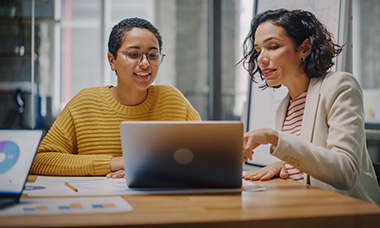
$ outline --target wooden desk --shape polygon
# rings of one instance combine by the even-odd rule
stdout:
[[[129,202],[133,208],[131,212],[108,214],[71,214],[55,215],[21,216],[0,217],[0,227],[140,227],[222,227],[231,227],[235,228],[242,227],[305,227],[309,228],[318,227],[342,227],[346,228],[357,227],[363,227],[367,228],[380,226],[380,207],[345,196],[312,187],[290,180],[273,179],[269,181],[256,183],[267,188],[263,191],[225,194],[197,194],[175,195],[126,195],[122,197]]]

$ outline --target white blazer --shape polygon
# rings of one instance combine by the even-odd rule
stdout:
[[[276,114],[276,128],[280,134],[278,144],[272,154],[282,160],[292,165],[307,174],[307,184],[350,196],[369,202],[380,204],[380,190],[376,179],[376,175],[366,147],[366,140],[364,124],[363,103],[363,97],[361,87],[353,75],[343,72],[329,72],[324,77],[311,79],[308,89],[303,118],[301,136],[296,136],[281,132],[290,98],[288,94],[280,104]]]

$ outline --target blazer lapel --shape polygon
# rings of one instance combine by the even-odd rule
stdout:
[[[309,142],[312,142],[315,125],[316,117],[317,112],[318,114],[318,106],[320,98],[320,88],[322,84],[324,76],[323,78],[312,78],[310,81],[307,94],[304,112],[303,116],[303,120],[302,124],[301,133],[300,137],[305,140]]]
[[[276,112],[275,125],[275,129],[278,130],[282,130],[283,124],[285,120],[288,106],[290,99],[290,97],[288,93],[281,102],[278,107]]]
[[[312,142],[313,134],[315,126],[316,116],[318,110],[318,106],[320,99],[320,90],[323,80],[326,76],[319,78],[312,78],[309,83],[304,112],[303,116],[303,120],[307,120],[302,122],[301,134],[300,137],[305,140]],[[286,117],[287,108],[290,101],[290,96],[288,93],[287,96],[282,100],[277,109],[276,115],[275,126],[276,130],[281,130]]]

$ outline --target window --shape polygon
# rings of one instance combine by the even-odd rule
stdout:
[[[210,1],[198,0],[191,1],[183,0],[161,0],[157,1],[147,0],[142,1],[124,0],[97,1],[87,0],[74,1],[70,0],[61,0],[61,7],[62,57],[60,108],[83,88],[108,84],[116,85],[116,75],[110,71],[106,56],[108,36],[113,25],[127,17],[142,17],[151,21],[159,30],[163,38],[163,51],[166,55],[165,59],[160,68],[155,84],[168,84],[177,87],[189,100],[198,111],[203,119],[210,119],[209,112],[209,96],[210,92],[209,77],[210,64],[208,51],[209,39]],[[221,67],[222,119],[240,119],[243,108],[243,102],[246,95],[246,81],[239,77],[239,68],[234,65],[240,60],[239,21],[240,1],[224,0],[221,3],[221,19],[222,25],[221,34],[222,50]]]
[[[240,66],[236,66],[240,59],[242,42],[248,31],[246,30],[252,15],[253,1],[249,0],[208,0],[102,0],[15,0],[16,16],[10,20],[1,16],[1,32],[8,35],[2,37],[1,67],[12,61],[12,68],[2,72],[1,85],[7,89],[12,80],[30,84],[33,65],[35,69],[35,84],[37,89],[36,104],[32,108],[31,103],[27,100],[28,111],[23,114],[25,124],[12,127],[33,128],[32,122],[38,123],[34,127],[49,129],[52,123],[67,102],[82,89],[110,84],[116,86],[116,75],[110,69],[107,57],[107,49],[108,37],[113,25],[127,17],[140,17],[150,20],[160,31],[164,41],[163,52],[167,55],[161,65],[155,84],[167,84],[177,87],[188,99],[199,112],[203,120],[212,119],[210,112],[210,102],[215,102],[210,96],[210,70],[213,64],[210,58],[210,49],[214,44],[211,36],[214,31],[212,21],[212,13],[216,3],[220,8],[217,18],[220,23],[220,34],[216,36],[220,41],[220,66],[220,74],[215,76],[220,80],[221,85],[217,92],[220,93],[220,118],[227,120],[240,120],[249,80],[247,75]],[[0,111],[4,115],[18,106],[2,101]],[[35,27],[34,46],[30,43],[31,37],[32,8],[35,8]],[[34,65],[30,63],[32,46],[34,47],[36,60]],[[14,55],[15,49],[18,54],[23,53],[24,57],[17,56],[17,62]],[[36,116],[33,121],[28,117],[34,112]],[[24,44],[23,49],[19,47],[18,43]],[[11,48],[14,42],[17,49]],[[25,23],[18,24],[19,19]],[[12,77],[15,72],[18,77]],[[14,96],[7,93],[7,97]],[[243,19],[242,15],[249,16]]]
[[[368,126],[373,125],[380,125],[380,105],[378,105],[378,101],[380,98],[380,64],[379,66],[380,58],[380,29],[378,25],[380,18],[379,12],[380,10],[380,3],[376,0],[364,0],[362,1],[354,0],[352,9],[353,11],[353,73],[358,78],[363,90],[365,119]]]

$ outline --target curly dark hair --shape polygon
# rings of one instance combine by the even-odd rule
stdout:
[[[157,28],[154,26],[147,20],[140,18],[134,17],[136,18],[127,18],[121,21],[113,27],[109,37],[108,46],[108,50],[115,58],[117,57],[117,53],[122,43],[125,34],[124,33],[125,31],[129,31],[134,28],[143,28],[148,30],[152,32],[156,37],[158,41],[159,45],[159,51],[161,52],[163,44],[162,38]]]
[[[302,44],[305,39],[309,38],[311,43],[311,53],[306,58],[303,65],[303,69],[308,78],[315,78],[323,76],[334,63],[332,59],[342,51],[342,46],[334,43],[332,34],[328,32],[325,26],[310,12],[302,10],[294,10],[278,9],[276,10],[269,10],[255,16],[252,21],[250,31],[243,44],[243,58],[239,63],[243,63],[250,76],[252,81],[257,82],[254,77],[257,72],[258,72],[262,80],[265,81],[262,73],[257,63],[258,53],[254,48],[255,38],[255,33],[259,25],[264,22],[269,21],[275,25],[280,26],[285,30],[288,36],[292,39],[295,50]],[[265,88],[269,87],[266,83],[260,87]],[[282,85],[274,86],[275,89]]]

